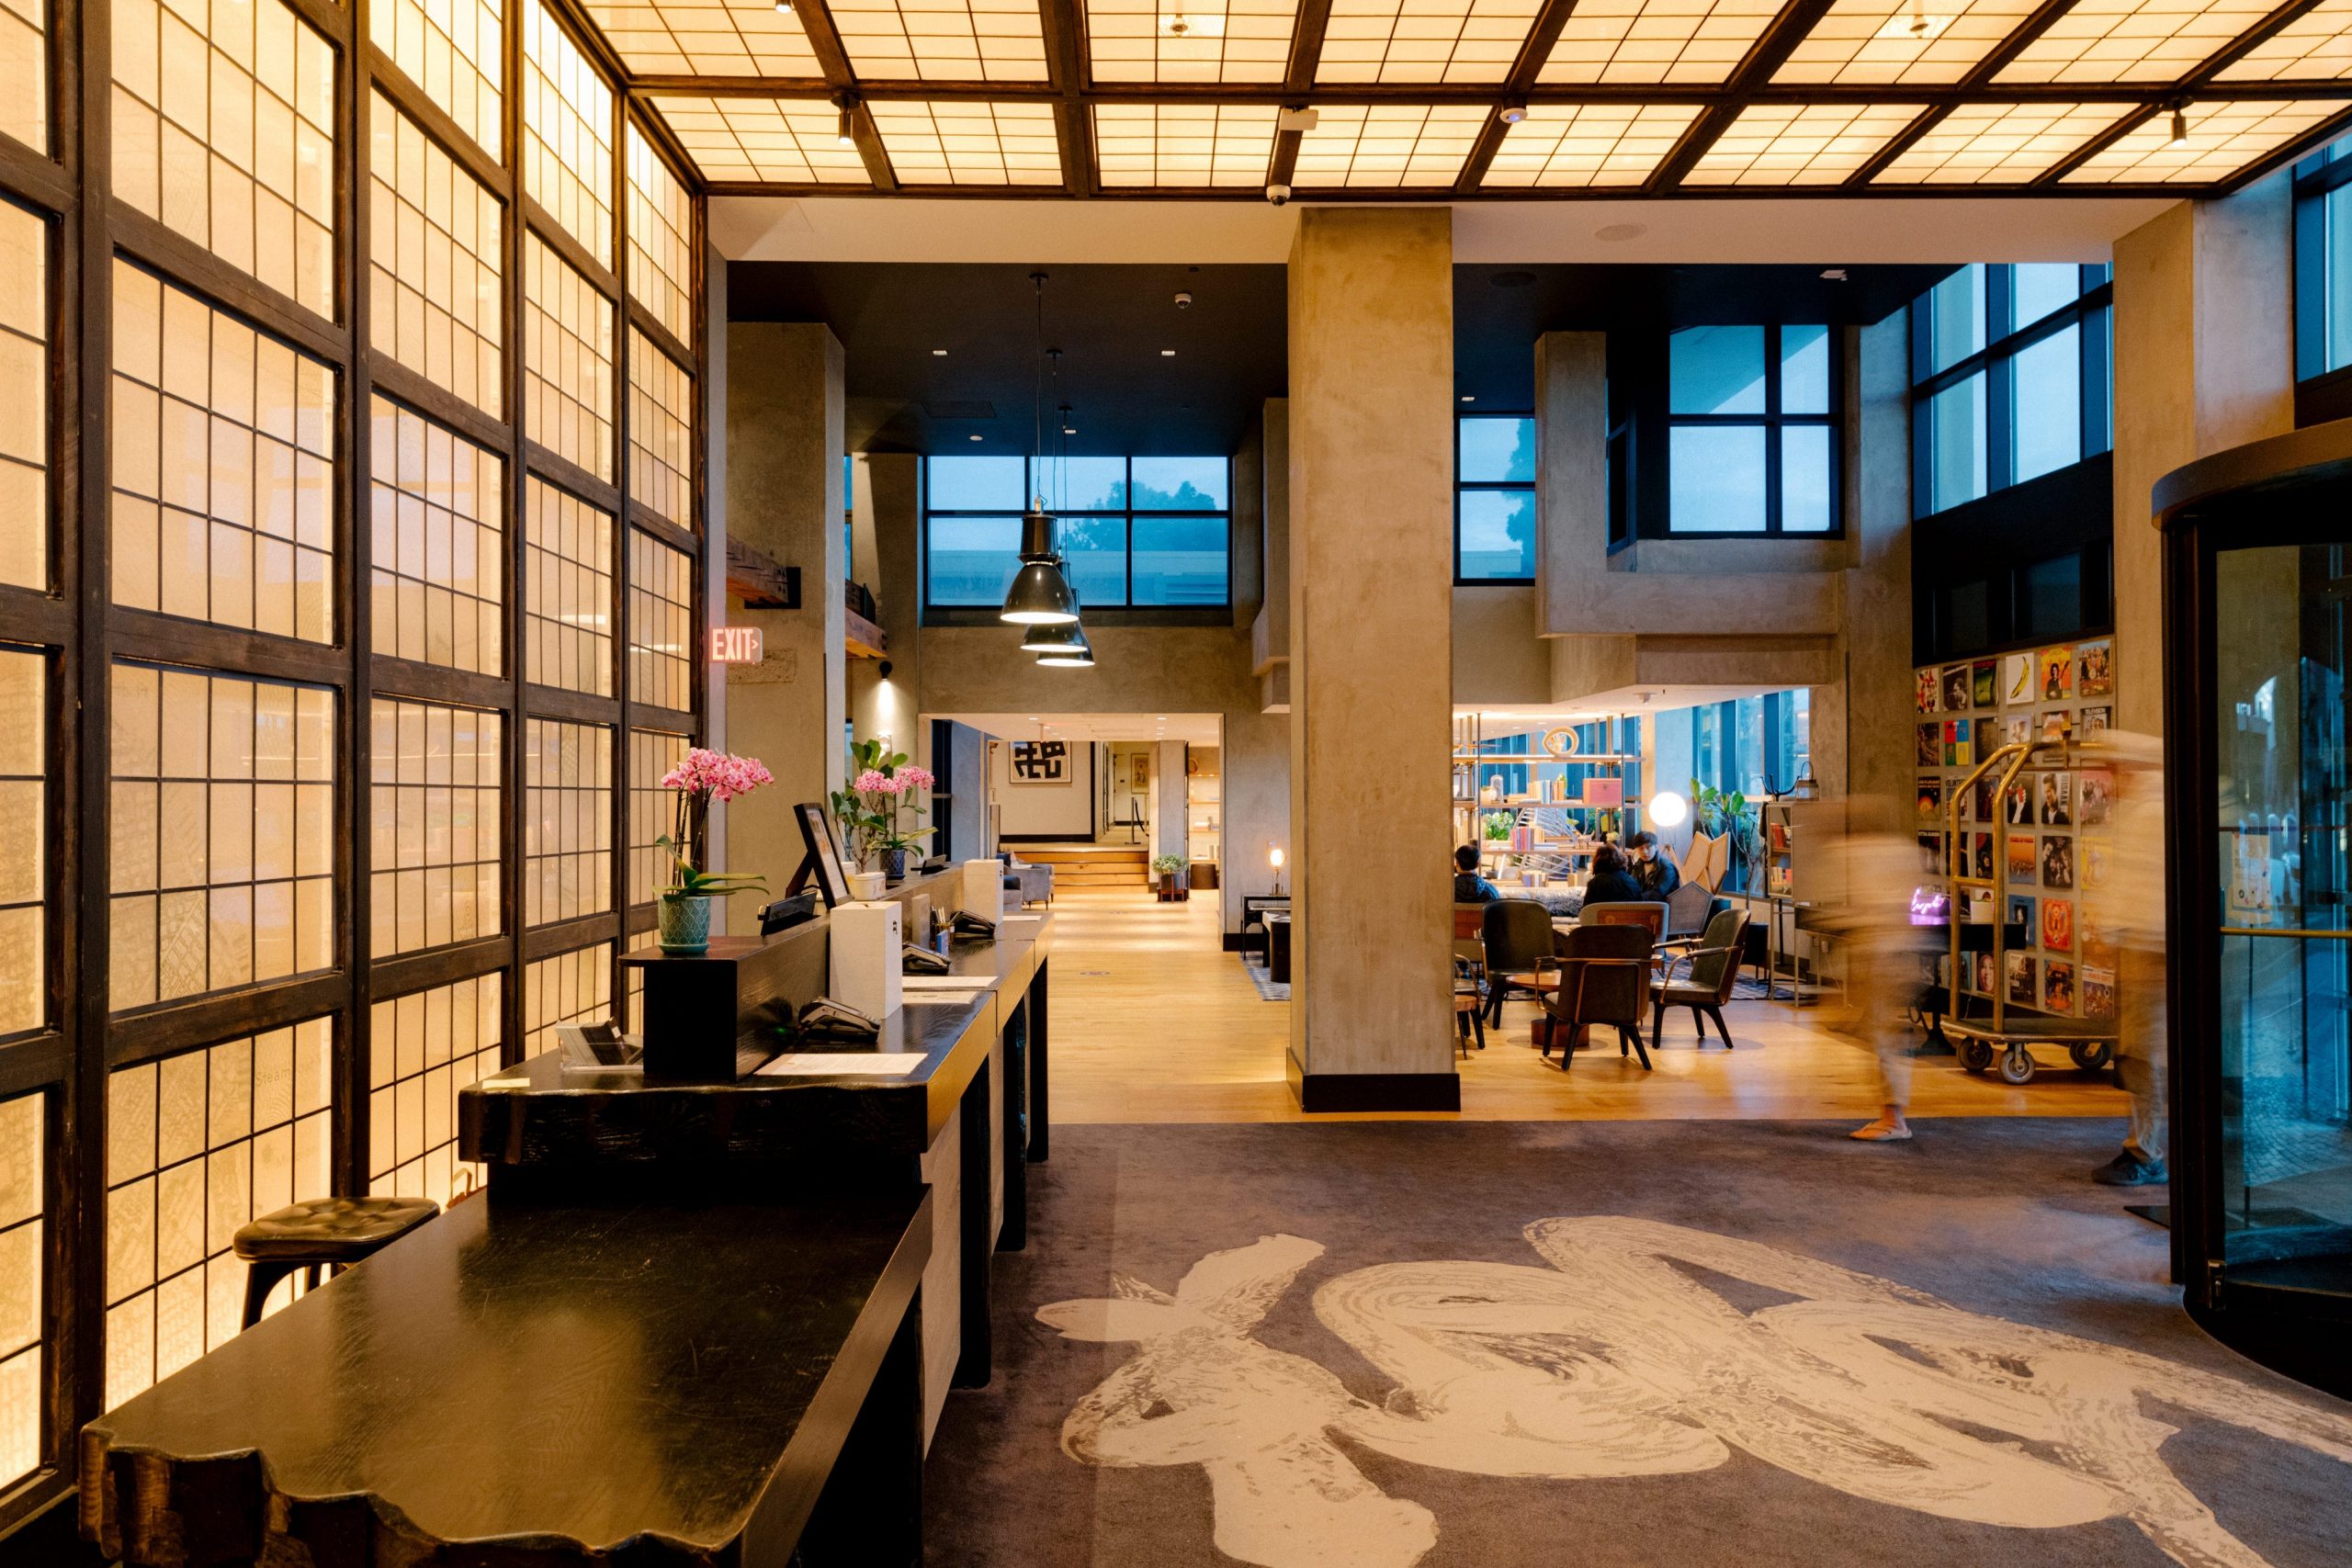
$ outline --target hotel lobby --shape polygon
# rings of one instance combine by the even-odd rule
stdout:
[[[0,1568],[1363,1568],[1940,1563],[2323,1568],[2352,1554],[2352,0],[55,0],[0,8]]]

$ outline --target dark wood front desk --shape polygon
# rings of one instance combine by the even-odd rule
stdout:
[[[920,1562],[919,1467],[949,1387],[989,1381],[991,1254],[1025,1237],[1025,1165],[1047,1150],[1046,982],[1053,918],[1009,919],[995,942],[956,945],[951,972],[985,982],[968,990],[910,990],[876,1043],[842,1054],[919,1055],[905,1073],[754,1075],[723,1085],[650,1082],[637,1075],[568,1072],[548,1054],[460,1092],[460,1153],[489,1167],[488,1193],[461,1204],[84,1429],[82,1530],[135,1568],[196,1563],[498,1564],[627,1562],[820,1567]],[[822,925],[774,939],[807,944]]]

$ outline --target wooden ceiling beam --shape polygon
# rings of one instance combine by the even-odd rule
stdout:
[[[1295,95],[1307,92],[1314,87],[1331,8],[1331,0],[1299,0],[1283,87],[1285,93]]]
[[[2219,73],[2244,58],[2246,54],[2318,5],[2321,0],[2289,0],[2205,62],[2179,85],[2183,95],[2211,85],[2217,90],[2235,94],[2238,85],[2218,83]]]
[[[2030,188],[2041,192],[2055,189],[2064,176],[2154,117],[2164,112],[2164,105],[2151,103],[2128,115],[2053,165],[2032,182]],[[2181,193],[2184,197],[2193,193],[2184,189]]]
[[[1057,144],[1066,194],[1077,197],[1091,197],[1101,187],[1100,172],[1096,163],[1091,116],[1082,96],[1088,74],[1084,17],[1080,0],[1039,0],[1049,76],[1048,87],[1060,100],[1054,105]]]
[[[824,0],[796,0],[794,14],[799,18],[811,50],[823,74],[823,85],[837,91],[859,86],[836,25]]]

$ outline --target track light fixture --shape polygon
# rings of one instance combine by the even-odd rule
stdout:
[[[2185,110],[2185,105],[2176,104],[2171,111],[2169,141],[2174,145],[2185,144],[2189,139],[2188,125]]]
[[[837,128],[837,141],[840,147],[848,148],[855,146],[852,116],[857,101],[852,94],[842,93],[833,99],[838,110]]]

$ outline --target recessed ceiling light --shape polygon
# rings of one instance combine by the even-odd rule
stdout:
[[[1624,222],[1607,225],[1595,231],[1595,238],[1605,243],[1622,243],[1640,238],[1647,232],[1646,224],[1633,222]]]
[[[948,351],[944,348],[935,348],[930,352],[935,357],[944,357],[947,355]]]
[[[978,434],[972,434],[967,438],[972,442],[978,443],[983,441],[983,436]]]
[[[1471,403],[1476,401],[1475,395],[1462,395],[1459,400],[1462,403]]]
[[[1172,348],[1163,348],[1160,352],[1161,357],[1174,357],[1177,351]]]
[[[1077,434],[1077,429],[1073,426],[1065,425],[1062,429],[1062,434]]]
[[[1498,120],[1507,125],[1515,125],[1521,122],[1526,118],[1527,111],[1526,106],[1520,104],[1510,104],[1502,107],[1498,112]]]
[[[789,14],[792,9],[792,0],[775,0],[775,10],[780,14]]]
[[[1849,281],[1849,273],[1847,269],[1840,267],[1823,269],[1819,276],[1826,280],[1842,282]]]

